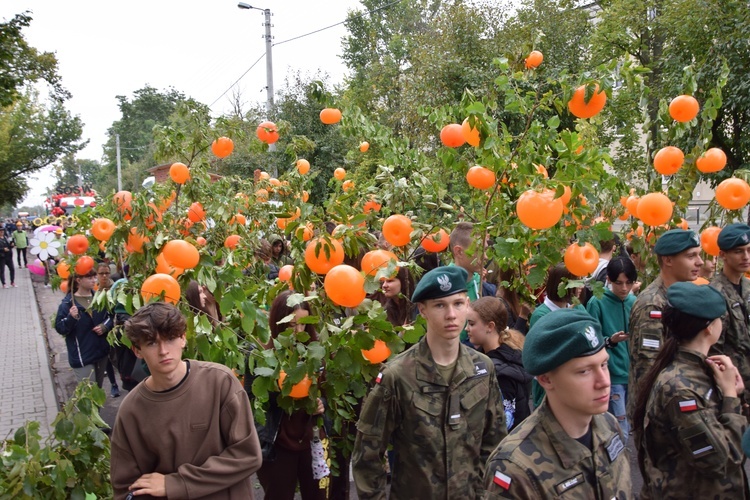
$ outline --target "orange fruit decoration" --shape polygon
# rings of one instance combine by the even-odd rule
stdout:
[[[382,227],[382,233],[385,239],[391,244],[397,247],[406,245],[411,241],[412,221],[407,217],[403,215],[392,215],[386,219]]]
[[[381,249],[377,249],[365,253],[361,261],[360,267],[364,273],[371,276],[375,276],[380,269],[386,269],[392,261],[394,264],[398,262],[397,256],[392,252]]]
[[[176,198],[176,192],[172,191],[169,197],[166,198],[161,201],[158,207],[158,211],[163,213],[164,212],[170,207]]]
[[[630,196],[629,196],[626,202],[626,207],[629,212],[635,216],[637,216],[638,212],[637,210],[640,199],[636,196],[632,195]]]
[[[310,162],[305,159],[298,159],[296,163],[296,167],[299,173],[299,174],[303,175],[308,173],[310,169]]]
[[[184,269],[171,265],[167,260],[162,251],[156,256],[156,262],[157,264],[155,270],[156,273],[167,274],[175,278],[179,277],[184,271]]]
[[[443,145],[447,147],[457,148],[465,144],[466,141],[463,135],[462,125],[456,124],[448,124],[442,128],[440,135],[440,139]]]
[[[298,383],[293,385],[291,390],[288,396],[294,399],[299,399],[306,398],[309,394],[309,390],[312,384],[312,382],[308,376],[306,376]],[[279,376],[278,385],[281,390],[286,376],[286,372],[283,370],[281,370]]]
[[[282,185],[280,180],[276,178],[269,178],[269,182],[272,186],[276,187],[280,187]]]
[[[684,163],[684,153],[679,148],[672,146],[668,146],[659,150],[654,157],[653,161],[655,170],[659,173],[666,176],[672,175],[676,173]]]
[[[320,119],[322,123],[329,125],[338,123],[342,118],[342,113],[339,109],[335,108],[324,108],[320,113]]]
[[[233,216],[232,216],[228,222],[230,225],[235,224],[237,224],[242,226],[246,225],[247,221],[245,216],[239,213]]]
[[[450,240],[449,234],[443,229],[441,229],[437,232],[426,236],[421,240],[421,245],[424,249],[430,252],[436,253],[444,251],[448,247]]]
[[[658,226],[668,223],[672,217],[673,211],[673,204],[665,194],[656,192],[644,195],[639,201],[637,209],[637,217],[645,224],[651,226]]]
[[[127,246],[129,247],[129,251],[135,253],[143,253],[143,244],[149,241],[148,237],[143,236],[138,233],[136,228],[131,228],[130,233],[127,240]]]
[[[474,166],[469,169],[466,175],[467,182],[474,188],[483,190],[488,189],[495,185],[496,179],[495,173],[489,169],[481,166]]]
[[[294,266],[289,264],[282,266],[279,270],[278,277],[280,281],[290,282]]]
[[[85,255],[78,258],[75,267],[75,271],[77,275],[82,276],[87,274],[94,268],[95,262],[93,258]]]
[[[123,215],[127,221],[132,217],[132,195],[130,191],[119,191],[113,196],[113,201],[119,213]]]
[[[365,141],[364,141],[360,143],[359,148],[360,152],[364,153],[368,151],[370,146],[369,142]]]
[[[701,232],[700,239],[702,249],[708,254],[712,256],[718,256],[720,251],[718,244],[718,237],[721,231],[721,228],[714,226],[706,228]]]
[[[750,187],[746,181],[738,178],[728,178],[723,181],[716,187],[715,194],[715,199],[719,205],[728,210],[736,210],[745,206],[750,200]]]
[[[326,274],[334,267],[343,263],[345,256],[344,248],[338,240],[321,238],[313,238],[307,245],[304,256],[306,265],[314,272],[318,274]]]
[[[268,191],[265,189],[260,189],[256,190],[255,195],[257,200],[263,202],[268,201],[269,195]]]
[[[304,203],[308,202],[309,198],[309,194],[308,192],[303,190],[301,198]]]
[[[543,61],[543,54],[539,51],[535,50],[530,53],[524,61],[526,69],[533,69],[538,67]]]
[[[704,173],[711,173],[719,171],[723,169],[727,162],[726,154],[719,148],[710,148],[699,157],[696,161],[696,166],[698,170]]]
[[[535,171],[541,175],[546,179],[550,177],[547,170],[545,166],[540,164],[535,164],[534,167],[535,167]]]
[[[196,238],[196,243],[200,246],[204,246],[207,244],[207,240],[203,237],[200,237]]]
[[[477,122],[475,122],[475,127],[471,126],[467,117],[462,123],[461,127],[462,129],[462,135],[466,143],[470,144],[471,146],[478,147],[480,143],[480,137],[479,130],[476,128]]]
[[[378,212],[382,207],[382,205],[374,200],[371,199],[366,202],[363,206],[363,213]]]
[[[343,181],[346,176],[346,170],[343,168],[339,167],[334,170],[334,175],[333,173],[334,178],[340,181]]]
[[[682,122],[689,122],[697,116],[700,108],[698,101],[694,97],[687,95],[681,95],[674,98],[669,105],[669,111],[670,115],[675,121]]]
[[[270,174],[269,174],[266,172],[262,171],[261,173],[260,171],[259,178],[261,180],[266,180],[270,179]]]
[[[563,193],[559,198],[563,204],[563,206],[567,206],[567,205],[570,201],[572,195],[572,191],[570,187],[564,184],[563,189]]]
[[[521,222],[528,227],[532,229],[546,229],[551,227],[558,223],[563,213],[563,203],[561,198],[554,199],[555,192],[552,190],[545,190],[541,193],[534,190],[526,190],[519,198],[517,202],[516,209],[517,214]]]
[[[89,244],[88,240],[86,236],[81,234],[77,234],[69,238],[67,242],[67,250],[72,254],[77,255],[81,255],[85,253],[89,248]]]
[[[329,299],[339,306],[353,308],[359,306],[366,297],[366,293],[364,287],[365,279],[361,272],[349,265],[342,264],[334,267],[326,274],[324,281],[324,288]]]
[[[68,293],[68,282],[66,281],[62,281],[60,284],[60,290],[64,293]]]
[[[195,246],[188,242],[183,240],[170,240],[162,247],[162,253],[167,261],[171,266],[186,269],[192,269],[196,267],[200,260],[200,255]]]
[[[175,183],[179,184],[183,184],[190,179],[190,175],[188,167],[184,164],[180,162],[176,162],[171,165],[169,172],[170,177]]]
[[[212,142],[211,149],[215,156],[219,158],[224,158],[230,155],[234,149],[234,145],[232,139],[225,137],[220,137]]]
[[[574,93],[571,99],[568,103],[568,109],[576,117],[585,119],[593,117],[601,111],[606,103],[607,97],[605,91],[599,91],[599,87],[597,83],[594,87],[594,92],[589,101],[585,102],[586,90],[585,85],[579,87]]]
[[[224,246],[225,247],[234,250],[237,246],[241,239],[242,238],[238,235],[234,234],[229,236],[225,239]]]
[[[164,294],[164,301],[175,304],[179,301],[181,292],[180,286],[176,279],[167,274],[157,273],[148,277],[143,283],[141,287],[141,295],[144,301],[147,302],[154,298],[159,298]]]
[[[69,264],[65,261],[61,260],[56,267],[57,273],[62,279],[67,279],[70,275],[70,268]]]
[[[188,212],[188,219],[194,223],[199,222],[205,218],[206,214],[205,210],[200,202],[195,202],[190,205]]]
[[[348,192],[354,189],[355,185],[354,181],[348,180],[347,180],[343,182],[342,187],[342,188],[344,192]]]
[[[277,127],[273,122],[267,121],[260,123],[256,130],[256,135],[260,141],[270,145],[278,141],[279,137],[279,133]]]
[[[577,243],[572,243],[566,250],[564,254],[564,263],[567,269],[574,275],[578,277],[588,276],[595,271],[599,262],[599,254],[595,247],[588,242],[581,246]]]
[[[100,241],[108,241],[112,235],[115,229],[115,225],[113,221],[107,218],[100,218],[96,219],[92,222],[91,233],[96,239]]]
[[[374,343],[374,347],[368,350],[362,349],[361,351],[363,356],[372,364],[376,364],[381,363],[387,359],[391,355],[391,351],[385,342],[377,338]]]
[[[298,239],[303,241],[307,241],[311,240],[314,235],[314,226],[309,221],[306,225],[298,227],[295,233]]]

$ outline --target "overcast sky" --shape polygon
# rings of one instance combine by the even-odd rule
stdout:
[[[100,160],[107,130],[120,116],[115,95],[132,96],[133,92],[148,84],[160,90],[172,87],[205,104],[211,104],[265,52],[263,14],[262,10],[241,10],[233,0],[131,0],[120,2],[106,0],[0,0],[0,18],[7,20],[24,11],[32,11],[33,20],[30,27],[24,30],[25,39],[35,48],[56,53],[64,86],[73,94],[67,108],[84,122],[83,138],[91,141],[78,157]],[[340,82],[347,71],[341,60],[341,39],[346,33],[345,27],[340,25],[315,34],[273,47],[274,87],[279,90],[287,75],[299,70],[311,74],[320,69],[330,75],[332,82]],[[262,3],[246,2],[254,6],[271,9],[274,44],[344,21],[348,11],[362,9],[358,0],[262,0]],[[236,85],[244,101],[265,103],[266,66],[264,58]],[[23,204],[30,205],[40,204],[52,182],[48,169],[33,177],[30,183],[32,190]],[[215,116],[230,110],[231,90],[211,107]]]

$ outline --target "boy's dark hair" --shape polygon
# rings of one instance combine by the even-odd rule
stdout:
[[[180,337],[186,332],[186,320],[176,306],[163,302],[156,302],[144,306],[125,322],[125,332],[128,338],[135,347],[140,347],[149,342],[157,340],[157,336],[163,340],[168,340]]]
[[[620,274],[625,274],[628,280],[635,282],[637,279],[637,271],[635,265],[629,257],[618,257],[611,260],[610,261],[607,266],[606,271],[610,282],[614,282],[618,279]]]

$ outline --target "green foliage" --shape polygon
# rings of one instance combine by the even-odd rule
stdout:
[[[104,391],[84,380],[76,389],[75,395],[67,402],[52,424],[53,434],[42,439],[39,422],[29,422],[14,433],[13,437],[2,442],[0,457],[2,464],[0,471],[0,499],[51,499],[66,498],[83,500],[87,494],[94,494],[101,498],[110,498],[112,493],[109,477],[110,450],[108,438],[102,430],[107,425],[97,413],[107,399]]]

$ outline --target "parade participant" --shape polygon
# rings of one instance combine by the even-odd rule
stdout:
[[[722,272],[713,278],[711,283],[724,297],[728,313],[722,320],[723,328],[721,337],[711,350],[711,354],[724,354],[729,356],[742,377],[745,385],[744,402],[750,403],[750,281],[744,274],[750,270],[750,226],[746,224],[730,224],[721,230],[718,238],[719,256],[723,262]]]
[[[12,234],[14,243],[16,248],[18,265],[19,268],[28,267],[27,256],[28,239],[26,231],[23,229],[23,225],[20,221],[16,223],[16,230]],[[21,262],[23,259],[23,266]]]
[[[386,311],[388,321],[395,326],[402,326],[412,323],[416,316],[416,308],[409,298],[414,286],[408,268],[400,267],[396,275],[391,278],[384,278],[381,285],[383,298],[383,306]]]
[[[4,228],[0,227],[0,282],[3,288],[9,288],[5,278],[5,267],[8,267],[10,276],[10,287],[16,287],[15,280],[15,269],[13,265],[12,249],[14,244],[12,239],[7,235]]]
[[[658,277],[640,293],[632,307],[629,324],[630,339],[629,343],[630,365],[628,384],[629,392],[628,416],[632,418],[633,404],[637,399],[637,381],[642,379],[658,354],[662,340],[662,311],[666,302],[666,289],[676,282],[695,280],[703,263],[701,257],[700,240],[694,232],[689,230],[674,229],[666,232],[660,236],[654,248],[658,261],[660,271]]]
[[[561,309],[547,314],[531,327],[524,344],[523,363],[528,372],[536,376],[547,395],[542,405],[506,438],[492,454],[487,464],[484,481],[486,490],[484,498],[540,499],[579,498],[603,500],[632,498],[630,467],[625,437],[613,416],[608,413],[610,381],[607,366],[608,356],[599,324],[581,309]]]
[[[175,498],[247,499],[254,497],[250,476],[261,466],[261,453],[248,398],[237,377],[225,366],[209,362],[181,359],[186,342],[186,320],[174,305],[158,301],[140,309],[125,323],[125,332],[137,357],[145,360],[151,375],[129,393],[119,408],[111,439],[111,478],[115,499],[124,500],[128,494]]]
[[[110,395],[115,398],[120,397],[120,392],[118,384],[117,385],[114,366],[117,365],[116,350],[115,346],[110,346],[110,349],[106,366],[106,373],[111,386]],[[110,274],[110,267],[108,263],[104,262],[98,262],[95,267],[98,286],[98,290],[108,291],[113,285]],[[114,326],[114,318],[112,318],[109,323],[110,325]]]
[[[283,265],[293,264],[293,262],[287,251],[285,239],[278,235],[271,235],[269,239],[271,246],[271,253],[270,257],[273,264],[278,268],[285,266]]]
[[[692,283],[677,282],[667,289],[667,304],[663,311],[664,337],[662,348],[650,369],[642,380],[633,420],[639,466],[644,479],[641,499],[686,498],[739,499],[748,498],[742,451],[740,444],[746,424],[738,396],[744,389],[742,379],[729,357],[722,355],[708,356],[710,347],[719,339],[722,329],[721,316],[727,312],[723,296],[711,286],[699,286]]]
[[[484,465],[490,453],[507,433],[502,400],[491,360],[484,355],[460,343],[459,335],[466,321],[468,302],[466,291],[467,272],[458,266],[442,266],[427,272],[417,286],[412,298],[426,322],[426,333],[419,343],[394,358],[383,368],[361,411],[352,459],[354,478],[360,499],[386,499],[386,473],[382,459],[389,444],[393,444],[395,454],[390,494],[390,498],[460,498],[473,499],[481,496]]]
[[[630,293],[637,279],[637,272],[634,263],[627,257],[618,257],[609,261],[606,271],[608,287],[601,298],[592,297],[587,304],[587,312],[602,325],[602,332],[610,354],[609,367],[611,385],[609,412],[617,418],[625,436],[629,435],[630,430],[627,418],[626,404],[628,397],[628,376],[630,367],[628,341],[628,322],[632,307],[636,299],[634,295]]]

